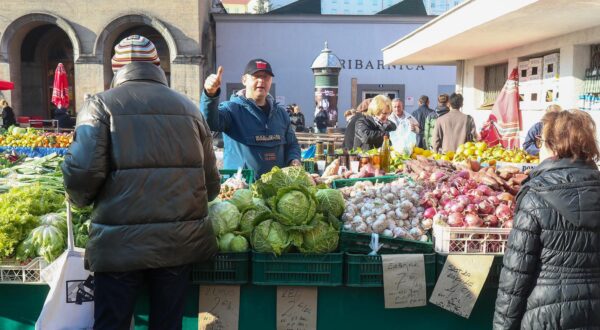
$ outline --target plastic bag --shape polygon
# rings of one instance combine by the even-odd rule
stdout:
[[[406,155],[410,155],[413,149],[417,142],[416,134],[411,131],[410,122],[407,120],[403,120],[398,123],[397,128],[395,131],[390,132],[390,140],[395,151]]]
[[[367,255],[377,255],[377,254],[379,250],[383,245],[384,244],[379,243],[379,234],[375,233],[372,233],[371,236],[371,241],[369,245],[370,249],[371,247],[371,252]]]

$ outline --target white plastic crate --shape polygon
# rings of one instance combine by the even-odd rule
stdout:
[[[42,257],[38,257],[33,259],[26,265],[22,265],[16,261],[4,261],[0,262],[0,283],[41,283],[41,279],[40,274],[42,269],[48,265]]]
[[[481,227],[475,228],[453,227],[441,226],[433,224],[434,247],[436,252],[441,253],[485,254],[504,254],[505,249],[508,236],[511,230],[510,228],[485,228]]]

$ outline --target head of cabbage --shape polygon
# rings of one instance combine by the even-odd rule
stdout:
[[[290,246],[289,236],[286,228],[279,223],[272,220],[266,220],[257,225],[254,229],[252,234],[251,241],[253,247],[257,252],[270,253],[274,253],[275,255],[279,255],[287,250]]]
[[[339,240],[339,232],[338,228],[328,221],[321,215],[318,213],[313,222],[313,228],[303,233],[302,245],[298,248],[301,252],[306,253],[322,254],[334,251],[337,248]]]
[[[308,173],[301,166],[292,166],[284,168],[273,167],[271,171],[266,173],[261,176],[260,180],[257,181],[255,185],[257,191],[260,196],[265,199],[275,196],[280,189],[291,186],[299,186],[310,187],[314,186],[314,182]]]
[[[229,199],[229,202],[236,206],[240,211],[244,210],[244,209],[253,205],[253,198],[252,191],[248,189],[239,189],[234,192],[234,193],[231,199]]]
[[[280,189],[277,194],[277,195],[269,200],[269,203],[274,216],[279,222],[287,226],[300,226],[307,225],[315,215],[317,206],[317,201],[312,191],[303,186],[292,186]]]
[[[345,208],[345,201],[343,195],[339,190],[333,189],[319,189],[316,193],[316,197],[318,204],[317,208],[317,212],[320,212],[324,214],[332,214],[335,218],[340,218]]]
[[[259,223],[272,217],[270,209],[266,206],[260,205],[255,205],[245,209],[242,213],[240,224],[240,230],[244,236],[249,238],[255,226],[259,224]]]
[[[236,206],[232,204],[227,201],[214,204],[209,207],[209,217],[211,221],[214,232],[217,236],[221,236],[232,231],[236,230],[239,224],[241,215],[239,211]]]
[[[222,252],[244,252],[248,250],[248,242],[245,237],[231,233],[227,233],[218,239],[219,250]]]

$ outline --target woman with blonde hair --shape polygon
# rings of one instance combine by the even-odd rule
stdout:
[[[530,173],[517,196],[513,228],[508,239],[500,280],[493,325],[493,329],[600,329],[600,173],[596,164],[600,157],[600,153],[596,141],[596,125],[588,113],[578,110],[547,112],[542,119],[543,129],[538,141],[541,163]]]
[[[2,117],[2,128],[7,129],[11,126],[16,125],[16,121],[15,116],[13,110],[5,99],[1,99],[0,102],[0,109],[2,109],[1,113]]]
[[[386,95],[376,95],[371,101],[368,106],[367,115],[361,117],[357,119],[355,129],[354,148],[360,148],[363,150],[367,150],[382,147],[384,136],[389,135],[389,132],[396,129],[396,125],[392,122],[388,120],[392,110],[391,101]]]

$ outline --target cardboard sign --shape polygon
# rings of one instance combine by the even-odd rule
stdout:
[[[426,306],[426,284],[424,258],[423,254],[399,254],[397,255],[382,255],[384,295],[385,308],[400,308]]]
[[[487,277],[494,258],[492,255],[449,255],[431,296],[430,302],[456,314],[468,319]]]
[[[240,297],[240,287],[231,285],[216,285],[214,286],[200,286],[198,328],[201,330],[225,330],[238,329]]]
[[[295,287],[281,286],[277,288],[277,330],[316,330],[317,322],[317,287]]]

